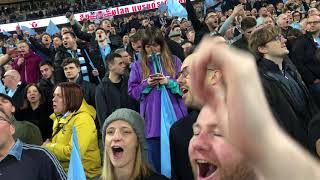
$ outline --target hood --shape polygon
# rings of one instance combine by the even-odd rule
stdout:
[[[93,106],[92,106],[88,104],[87,103],[84,99],[83,99],[82,103],[79,109],[73,114],[77,114],[85,112],[89,114],[90,114],[90,115],[94,120],[96,117],[96,111]]]

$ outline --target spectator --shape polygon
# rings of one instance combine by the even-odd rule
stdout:
[[[266,7],[261,7],[259,10],[259,16],[256,21],[257,21],[257,25],[259,25],[263,24],[265,18],[268,17],[268,12]]]
[[[54,180],[66,180],[67,177],[61,166],[58,161],[51,153],[44,149],[40,147],[23,143],[18,139],[16,140],[12,137],[16,130],[14,123],[5,113],[4,109],[0,108],[0,121],[1,145],[0,149],[1,153],[0,156],[0,165],[1,177],[3,179],[28,179],[39,180],[43,179]]]
[[[93,46],[91,52],[92,61],[97,69],[92,71],[92,75],[101,79],[105,76],[104,75],[108,72],[108,69],[106,63],[107,56],[111,53],[112,50],[114,50],[110,43],[107,43],[110,41],[105,30],[101,28],[97,28],[96,32],[95,30],[95,35],[96,39],[92,45]]]
[[[100,125],[103,125],[106,118],[113,112],[117,109],[122,108],[128,108],[139,112],[139,105],[137,101],[131,98],[128,94],[128,77],[129,76],[125,75],[126,66],[122,57],[118,54],[114,53],[109,56],[107,61],[109,70],[109,72],[103,79],[101,84],[97,87],[96,92],[96,99],[97,115]]]
[[[94,106],[95,106],[95,93],[96,87],[94,84],[84,80],[83,79],[80,73],[81,72],[80,65],[79,61],[77,59],[73,58],[67,58],[63,61],[61,66],[63,67],[65,76],[66,76],[68,82],[72,82],[77,84],[81,87],[84,98],[89,105]]]
[[[234,46],[238,48],[249,52],[249,50],[248,41],[250,37],[252,32],[255,30],[257,23],[255,19],[256,18],[250,17],[245,17],[241,22],[241,28],[243,32],[242,37],[238,40],[232,44]]]
[[[317,39],[320,33],[320,16],[310,16],[307,20],[308,32],[302,37],[296,40],[295,44],[293,46],[292,53],[292,57],[293,61],[297,67],[304,81],[309,88],[312,93],[316,98],[318,105],[320,105],[320,99],[319,95],[320,91],[320,63],[316,56],[316,53],[320,47]]]
[[[250,39],[250,49],[260,58],[257,63],[260,71],[262,83],[269,103],[273,113],[281,127],[293,138],[311,152],[312,150],[308,141],[308,131],[307,133],[308,124],[312,118],[318,111],[316,106],[310,96],[310,94],[299,75],[295,67],[286,56],[290,53],[287,49],[285,44],[286,40],[279,34],[280,30],[275,27],[268,26],[254,32]]]
[[[193,63],[192,69],[192,88],[198,97],[203,101],[207,102],[208,110],[213,112],[213,115],[218,115],[217,120],[226,120],[219,123],[222,127],[220,132],[225,132],[228,134],[222,139],[226,139],[238,150],[244,155],[245,160],[250,161],[256,171],[260,173],[262,179],[307,179],[314,180],[319,179],[320,175],[318,171],[319,167],[319,163],[288,137],[277,125],[272,115],[264,95],[257,70],[255,64],[253,57],[243,52],[226,48],[207,38],[202,43],[196,53],[198,60]],[[215,94],[222,94],[223,90],[216,90],[209,88],[205,84],[206,71],[204,70],[209,64],[213,64],[220,69],[224,77],[226,88],[226,98],[227,104],[223,100],[225,99],[216,98]],[[201,135],[201,128],[197,137],[210,137]],[[292,172],[292,168],[299,170]],[[228,116],[225,116],[227,110]]]
[[[293,29],[290,25],[289,27],[288,16],[287,14],[280,14],[277,19],[277,24],[279,28],[280,26],[281,32],[281,33],[286,39],[288,36],[288,32]]]
[[[21,81],[24,83],[35,83],[39,82],[40,79],[39,64],[41,60],[42,62],[42,58],[36,54],[30,49],[28,44],[24,41],[22,41],[18,44],[19,52],[21,53],[19,57],[15,59],[12,65],[14,69],[18,71],[20,73],[21,77]]]
[[[14,106],[13,101],[11,97],[4,94],[0,93],[0,107],[5,113],[9,118],[15,128],[15,133],[14,131],[13,136],[15,140],[19,139],[23,142],[28,144],[41,145],[42,143],[42,138],[41,133],[38,127],[30,122],[26,121],[17,121],[14,115],[16,111],[16,107]]]
[[[7,87],[8,88],[7,95],[11,97],[14,105],[16,108],[20,108],[23,104],[24,99],[23,95],[26,85],[25,83],[21,82],[21,77],[19,73],[15,70],[8,70],[4,75],[2,79],[4,83],[5,87]]]
[[[52,62],[48,61],[43,61],[39,63],[40,69],[40,71],[42,75],[42,77],[38,83],[39,87],[44,94],[44,97],[48,103],[48,104],[52,105],[53,91],[54,86],[57,84],[54,78],[54,68]]]
[[[124,108],[121,108],[112,113],[104,122],[102,132],[103,136],[103,141],[105,145],[104,156],[104,162],[101,180],[128,179],[155,180],[166,180],[167,178],[163,176],[159,175],[148,166],[147,159],[147,144],[145,139],[144,130],[144,121],[142,117],[136,112],[132,110]]]
[[[48,60],[49,60],[53,62],[55,53],[56,53],[52,44],[52,39],[50,35],[46,33],[43,33],[41,37],[41,43],[38,42],[34,37],[30,37],[29,39],[31,43],[36,49],[37,50],[42,54],[43,54],[42,58]]]
[[[36,84],[28,84],[25,89],[24,96],[24,102],[23,106],[19,109],[17,109],[16,116],[15,116],[18,121],[24,121],[22,120],[28,121],[32,123],[37,126],[40,130],[41,132],[43,142],[47,139],[51,138],[52,132],[52,122],[49,117],[52,113],[52,105],[47,103],[44,95],[40,89]]]
[[[129,73],[131,69],[132,59],[132,57],[130,55],[127,51],[127,50],[123,48],[118,48],[120,49],[115,50],[115,53],[119,54],[122,58],[123,61],[126,66],[126,68],[128,71]]]
[[[63,69],[61,66],[62,63],[65,58],[77,58],[80,63],[81,70],[81,74],[82,78],[86,81],[95,82],[96,78],[93,77],[92,73],[93,69],[90,64],[89,58],[85,52],[86,51],[88,52],[85,48],[79,47],[76,42],[77,38],[73,32],[67,32],[63,34],[63,44],[64,48],[62,48],[56,53],[55,58],[54,64],[55,72],[55,80],[58,82],[62,82],[66,81],[66,78],[64,74]]]
[[[159,109],[161,101],[160,100],[161,91],[159,91],[157,87],[164,85],[167,89],[175,112],[178,119],[186,115],[186,108],[185,108],[181,98],[181,92],[176,81],[181,62],[177,57],[171,55],[164,38],[159,30],[147,29],[142,41],[142,59],[133,63],[128,84],[128,91],[129,95],[140,102],[140,113],[145,119],[147,126],[145,127],[145,131],[149,148],[149,160],[157,172],[160,172],[160,109]]]
[[[92,178],[92,179],[100,177],[101,171],[101,165],[100,152],[98,147],[97,132],[94,121],[95,115],[95,109],[84,101],[82,92],[80,87],[74,83],[59,83],[54,91],[53,105],[54,113],[50,117],[54,122],[52,139],[44,142],[43,146],[55,155],[62,165],[65,171],[69,169],[69,164],[72,147],[71,146],[71,139],[72,127],[76,128],[81,159],[84,168],[85,174],[88,179]]]
[[[249,180],[259,180],[258,176],[254,169],[248,162],[245,158],[233,145],[226,141],[224,137],[228,136],[228,130],[224,129],[221,125],[228,122],[221,122],[228,120],[225,118],[221,118],[206,106],[202,108],[197,120],[192,126],[193,132],[193,136],[190,141],[189,148],[189,155],[195,179],[208,178],[226,179]],[[218,114],[221,116],[226,116],[227,112],[225,109],[224,114]]]

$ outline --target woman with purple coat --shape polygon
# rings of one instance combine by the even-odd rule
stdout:
[[[179,58],[172,55],[161,33],[158,29],[148,28],[142,38],[142,42],[141,59],[132,64],[131,71],[128,83],[128,94],[140,102],[140,114],[145,120],[145,135],[147,139],[148,147],[148,157],[149,161],[156,171],[160,172],[161,167],[160,156],[160,151],[161,107],[161,91],[160,86],[162,85],[166,87],[168,93],[176,115],[178,120],[187,114],[187,110],[181,97],[182,95],[178,84],[176,81],[181,66],[181,62]]]

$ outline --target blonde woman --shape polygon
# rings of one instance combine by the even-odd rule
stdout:
[[[144,121],[140,115],[136,112],[129,109],[123,108],[117,110],[110,115],[105,121],[102,130],[102,137],[105,144],[104,157],[104,161],[101,180],[166,180],[167,178],[161,175],[159,175],[149,168],[148,164],[147,166],[146,143],[144,133]]]

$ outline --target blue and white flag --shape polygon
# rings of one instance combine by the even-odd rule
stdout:
[[[52,36],[55,34],[60,32],[59,28],[58,28],[50,19],[49,24],[46,29],[46,33],[47,33]]]
[[[85,172],[83,167],[80,154],[80,150],[78,145],[78,141],[77,134],[75,126],[73,126],[72,129],[72,148],[70,160],[68,174],[68,180],[86,180]]]
[[[177,17],[186,18],[188,17],[188,14],[186,10],[178,1],[179,0],[168,0],[167,7],[168,5],[168,12],[169,16],[173,17]]]
[[[163,86],[161,86],[161,133],[160,137],[161,145],[161,174],[169,178],[170,180],[171,176],[171,163],[170,150],[169,135],[171,126],[177,121],[177,118],[170,98],[166,88]]]
[[[25,26],[21,26],[21,30],[24,32],[28,32],[30,36],[37,35],[36,31],[35,30]]]

